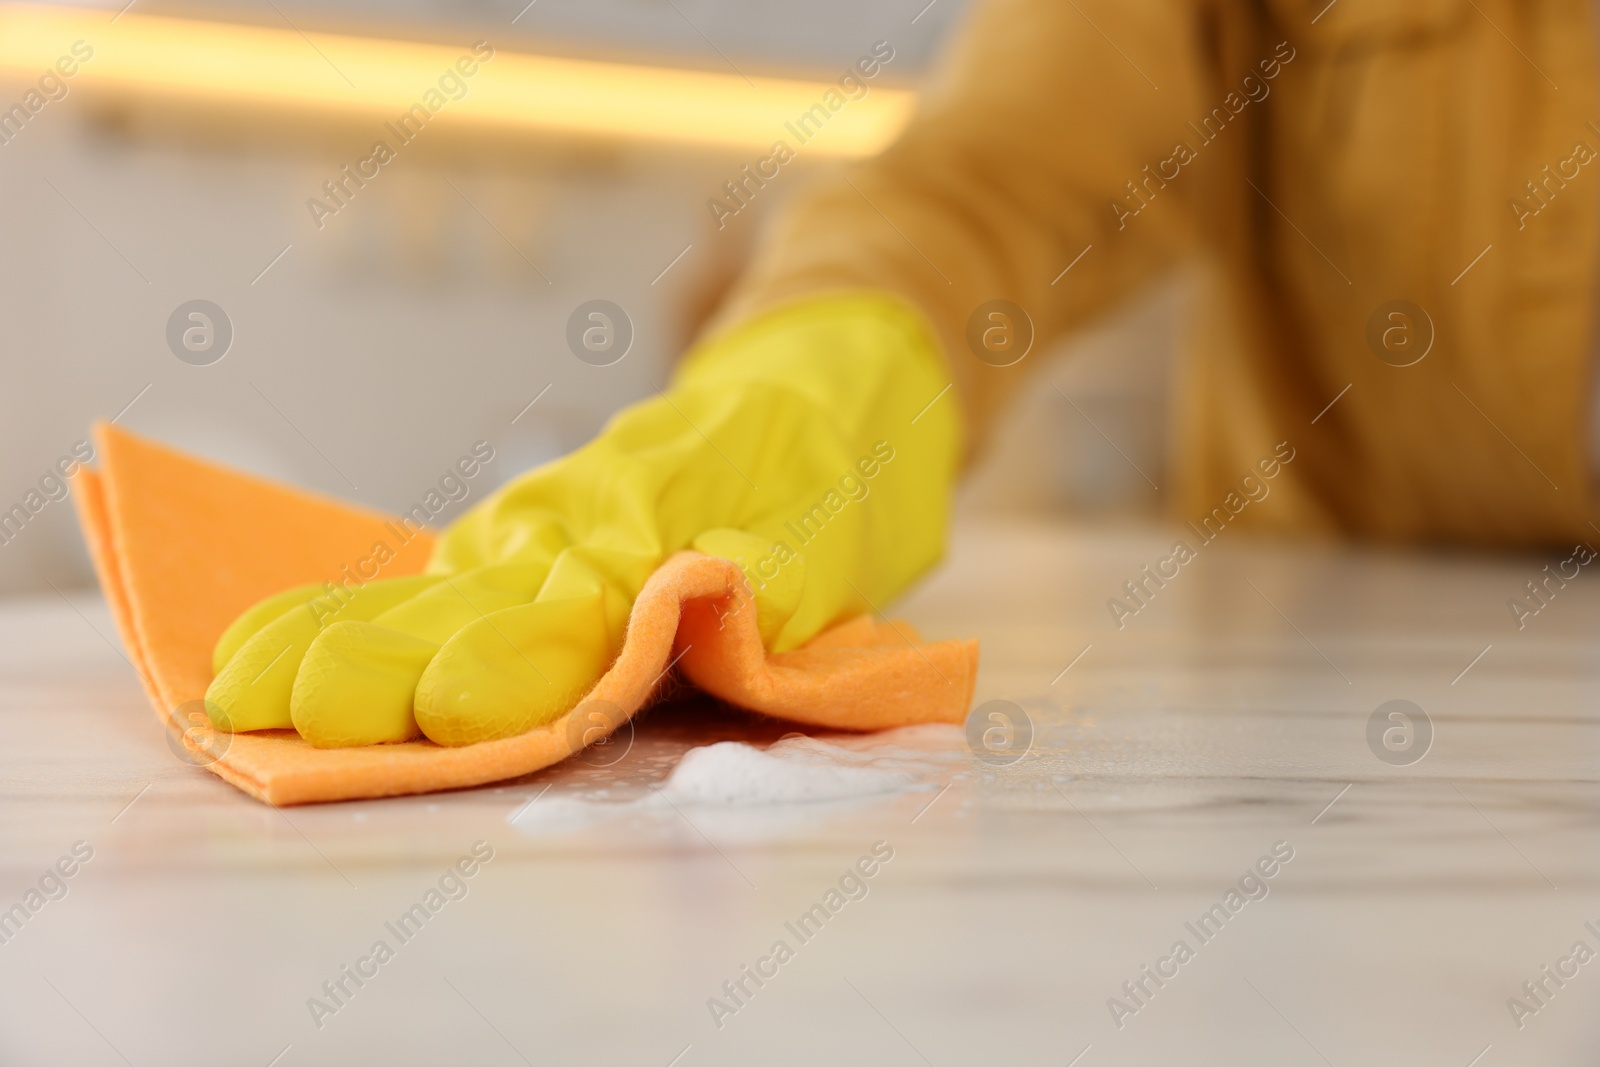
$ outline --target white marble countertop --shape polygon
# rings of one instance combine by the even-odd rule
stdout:
[[[650,712],[625,757],[607,768],[579,762],[496,787],[433,796],[274,811],[172,757],[93,593],[0,604],[0,910],[53,893],[0,948],[0,1064],[486,1063],[717,1064],[1378,1064],[1488,1067],[1593,1063],[1600,1052],[1600,962],[1577,962],[1574,943],[1600,953],[1600,583],[1587,567],[1519,630],[1506,601],[1565,556],[1425,558],[1218,539],[1117,629],[1105,601],[1172,544],[1162,531],[1005,525],[960,530],[948,565],[898,610],[930,635],[983,639],[978,701],[1014,700],[1035,724],[1029,754],[1004,767],[975,761],[955,727],[917,734],[927,771],[914,788],[875,798],[741,810],[642,804],[687,747],[726,738],[773,742],[787,729],[691,699]],[[1395,698],[1414,702],[1432,722],[1432,747],[1409,766],[1384,762],[1367,743],[1368,717]],[[808,939],[790,928],[879,842],[894,855]],[[403,942],[389,928],[477,844],[494,854]],[[371,971],[319,1014],[307,1005],[348,966]],[[1274,847],[1294,855],[1233,901],[1225,896]],[[1204,941],[1190,928],[1218,902],[1230,917]],[[793,957],[762,964],[781,939]],[[554,818],[577,807],[610,818]],[[740,968],[773,970],[759,987]],[[1576,972],[1557,986],[1543,967]],[[46,877],[64,856],[71,878]],[[380,938],[393,958],[370,960]]]

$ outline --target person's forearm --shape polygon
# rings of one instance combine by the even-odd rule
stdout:
[[[872,290],[893,294],[923,311],[946,355],[974,436],[979,436],[1024,372],[987,363],[970,350],[967,325],[980,305],[1002,298],[1024,309],[1040,347],[1152,280],[1187,238],[1186,209],[1200,191],[1196,176],[1150,181],[1152,206],[1135,219],[1120,218],[1110,204],[1147,179],[1145,168],[1169,157],[1207,95],[1201,88],[1209,76],[1197,46],[1205,5],[1182,0],[987,0],[979,4],[943,77],[929,88],[911,126],[884,154],[819,183],[789,206],[718,317],[723,324],[745,319],[768,307],[819,291]],[[1156,91],[1132,63],[1159,78]],[[1097,28],[1121,44],[1126,56],[1110,46]]]

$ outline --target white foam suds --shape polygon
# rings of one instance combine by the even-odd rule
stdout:
[[[938,789],[954,777],[964,775],[971,764],[959,729],[949,726],[917,726],[864,735],[832,735],[827,741],[794,733],[765,748],[728,740],[685,751],[665,781],[630,799],[612,799],[624,790],[602,788],[578,793],[555,792],[526,807],[513,821],[519,830],[533,834],[567,832],[604,821],[634,816],[652,818],[690,816],[698,826],[706,819],[724,826],[749,829],[815,819],[824,814],[888,798],[911,790]]]
[[[661,790],[675,803],[694,805],[736,805],[800,803],[876,795],[901,791],[915,782],[910,774],[859,764],[849,759],[848,750],[807,738],[780,741],[764,751],[740,742],[727,741],[692,749],[685,753]]]

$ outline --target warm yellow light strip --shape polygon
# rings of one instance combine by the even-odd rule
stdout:
[[[391,121],[417,101],[472,48],[280,29],[126,13],[113,23],[111,10],[0,3],[0,67],[28,79],[38,78],[81,39],[95,52],[68,83],[183,96],[208,103],[308,108]],[[513,53],[492,42],[495,57],[465,81],[466,95],[443,106],[441,119],[531,130],[717,146],[765,154],[778,139],[798,148],[796,135],[786,126],[824,101],[834,83],[694,71]],[[870,92],[833,110],[805,151],[847,157],[870,155],[888,144],[909,117],[914,94],[868,84]]]

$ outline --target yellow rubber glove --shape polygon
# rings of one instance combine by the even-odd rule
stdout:
[[[854,294],[809,299],[766,314],[702,343],[683,363],[669,391],[620,412],[591,444],[513,480],[460,518],[442,536],[424,575],[343,588],[306,586],[275,595],[245,612],[218,641],[208,702],[220,728],[244,730],[292,726],[316,746],[344,746],[427,738],[448,746],[513,736],[569,711],[616,657],[633,600],[651,573],[673,552],[689,547],[737,562],[752,587],[763,641],[773,652],[796,648],[831,624],[879,607],[937,561],[943,550],[950,494],[960,448],[960,423],[944,367],[930,331],[917,313],[885,295]]]

